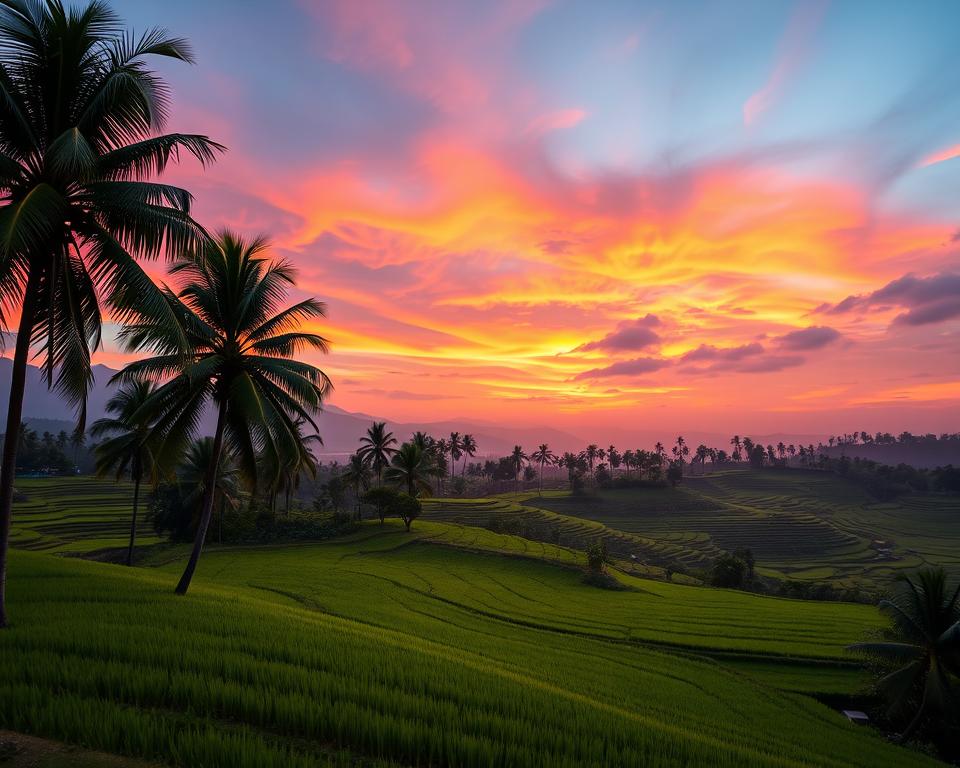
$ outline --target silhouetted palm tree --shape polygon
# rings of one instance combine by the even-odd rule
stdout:
[[[739,435],[735,435],[730,441],[731,446],[733,446],[732,458],[736,462],[740,462],[741,458],[742,443]]]
[[[363,491],[369,489],[371,477],[369,465],[359,453],[354,453],[350,458],[342,475],[342,479],[350,486],[354,493],[356,505],[357,520],[360,520],[361,510],[361,496]]]
[[[596,444],[591,444],[586,448],[585,455],[591,476],[594,472],[594,464],[598,457],[599,449]]]
[[[183,282],[178,294],[167,288],[164,294],[177,323],[159,322],[148,318],[124,328],[121,337],[130,347],[151,349],[155,355],[127,366],[116,378],[122,381],[145,376],[172,377],[153,394],[157,412],[162,414],[160,459],[181,453],[197,429],[204,408],[211,401],[216,409],[216,429],[199,525],[192,552],[176,592],[185,595],[199,559],[213,509],[213,493],[221,452],[226,441],[242,475],[253,484],[258,476],[256,445],[273,445],[280,455],[293,455],[301,438],[297,424],[300,419],[316,429],[313,417],[332,385],[322,370],[297,358],[307,349],[325,354],[328,342],[320,335],[298,330],[302,322],[325,316],[325,306],[312,297],[279,311],[280,303],[294,282],[296,273],[287,262],[266,260],[267,241],[259,237],[250,243],[227,231],[175,263],[170,272]]]
[[[528,458],[520,445],[515,445],[511,455],[511,463],[515,472],[515,491],[519,493],[519,475],[528,459]]]
[[[457,461],[462,457],[463,447],[463,442],[459,432],[452,432],[446,445],[451,457],[450,468],[450,475],[452,480],[454,475]]]
[[[374,422],[368,430],[366,435],[360,438],[361,447],[357,453],[366,461],[376,475],[378,487],[382,484],[382,474],[389,461],[390,456],[396,452],[397,441],[391,432],[387,430],[385,422]]]
[[[148,417],[144,407],[154,390],[152,382],[144,380],[126,382],[106,403],[106,412],[112,415],[96,420],[91,429],[91,435],[95,438],[106,438],[96,448],[96,471],[99,476],[114,473],[118,481],[128,475],[134,485],[129,541],[125,563],[132,566],[136,535],[140,487],[145,475],[152,477],[154,473],[154,455],[150,439],[154,425]]]
[[[460,476],[464,477],[468,458],[472,458],[477,453],[477,444],[475,438],[470,434],[464,434],[461,443],[461,448],[464,458]]]
[[[890,617],[892,624],[883,641],[861,643],[849,646],[850,650],[877,660],[891,670],[877,682],[877,687],[889,703],[889,717],[912,716],[899,738],[903,742],[914,733],[925,717],[947,708],[955,695],[949,678],[960,674],[960,587],[948,590],[946,572],[941,568],[923,568],[912,578],[904,578],[902,587],[895,596],[880,603],[880,609]]]
[[[137,39],[125,31],[121,21],[102,1],[74,8],[55,1],[7,0],[0,7],[0,189],[0,323],[19,310],[0,475],[0,627],[6,626],[5,580],[16,457],[28,359],[33,347],[49,386],[76,408],[79,429],[85,429],[86,399],[92,380],[90,355],[100,342],[102,308],[105,304],[114,318],[123,321],[131,310],[166,312],[160,291],[136,262],[136,257],[153,258],[195,246],[204,234],[189,216],[191,196],[181,188],[148,182],[183,151],[208,164],[222,147],[199,135],[176,134],[161,136],[170,97],[163,81],[145,65],[149,56],[193,60],[187,43],[154,28]]]
[[[538,492],[538,494],[542,494],[542,489],[543,469],[546,464],[552,464],[556,458],[546,443],[539,445],[536,451],[532,454],[531,459],[540,466]]]
[[[188,507],[199,507],[204,498],[209,466],[213,462],[214,442],[213,438],[203,437],[190,444],[181,462],[177,473],[183,497],[183,503]],[[222,450],[218,461],[213,490],[213,505],[218,511],[218,540],[222,545],[223,537],[223,519],[226,505],[235,510],[239,504],[239,472],[228,450]]]
[[[410,496],[417,496],[423,493],[431,496],[433,491],[427,479],[436,471],[430,456],[414,443],[404,443],[391,459],[391,463],[386,472],[386,476],[389,481],[402,485]]]

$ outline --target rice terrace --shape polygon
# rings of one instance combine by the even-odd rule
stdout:
[[[0,440],[0,768],[278,768],[315,766],[425,768],[869,768],[960,765],[960,214],[960,53],[955,41],[960,7],[935,1],[870,4],[813,0],[586,3],[579,0],[230,2],[223,0],[0,0]]]

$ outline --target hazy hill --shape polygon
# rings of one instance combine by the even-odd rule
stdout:
[[[507,454],[518,441],[529,451],[534,445],[547,441],[555,451],[580,450],[584,444],[581,437],[553,428],[502,426],[468,418],[434,422],[402,422],[344,410],[329,404],[316,420],[325,445],[316,453],[329,458],[347,455],[356,450],[359,440],[373,420],[386,420],[399,440],[403,440],[419,429],[440,438],[454,431],[471,433],[477,439],[480,455]],[[31,365],[28,369],[23,416],[37,431],[71,431],[76,416],[54,391],[49,391],[41,370]],[[104,415],[105,405],[114,390],[109,382],[115,371],[98,364],[94,369],[94,385],[89,396],[87,424]],[[6,428],[5,407],[9,394],[9,385],[12,363],[9,358],[0,358],[0,432]],[[202,422],[203,433],[212,434],[215,429],[211,413]]]

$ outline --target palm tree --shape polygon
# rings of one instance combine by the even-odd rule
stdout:
[[[590,474],[592,475],[594,471],[594,463],[598,457],[599,449],[596,444],[589,444],[586,450],[585,454],[588,464]]]
[[[733,448],[732,457],[735,462],[740,462],[741,458],[741,454],[742,444],[739,435],[736,435],[731,438],[730,443]]]
[[[914,713],[898,740],[906,741],[923,721],[924,716],[933,714],[947,706],[952,696],[950,676],[960,676],[960,586],[949,591],[945,570],[927,567],[919,571],[914,578],[903,578],[903,586],[894,597],[880,602],[880,609],[892,619],[892,626],[882,641],[861,643],[849,646],[850,650],[878,661],[890,671],[878,681],[877,687],[889,702],[889,716],[896,717]]]
[[[405,487],[407,493],[411,496],[417,496],[422,493],[428,495],[433,493],[432,489],[427,480],[435,471],[429,454],[413,443],[404,443],[391,459],[391,464],[386,473],[387,480]]]
[[[519,493],[519,475],[522,470],[524,464],[527,462],[528,458],[520,445],[515,445],[511,455],[511,462],[515,471],[515,488],[517,493]]]
[[[154,475],[154,456],[150,438],[154,425],[145,415],[144,405],[154,391],[153,383],[145,379],[125,383],[107,402],[105,411],[113,416],[99,419],[92,426],[91,433],[94,438],[107,438],[98,445],[96,455],[96,470],[99,477],[114,472],[118,481],[128,474],[134,486],[129,542],[125,564],[132,566],[136,535],[140,487],[145,474]]]
[[[450,453],[451,459],[450,474],[452,479],[455,471],[456,463],[462,455],[463,447],[463,442],[459,432],[451,432],[449,440],[447,444],[447,449]]]
[[[185,505],[189,507],[199,507],[204,498],[206,487],[208,468],[213,460],[214,440],[209,437],[203,437],[190,444],[178,469],[178,475]],[[239,472],[228,451],[224,450],[220,452],[213,488],[214,505],[218,511],[218,540],[222,545],[224,508],[229,505],[232,509],[236,509],[239,503]]]
[[[79,429],[74,429],[69,438],[70,445],[74,450],[74,467],[75,471],[79,471],[79,452],[85,447],[86,441],[86,436],[84,430],[77,428]]]
[[[147,318],[124,328],[120,337],[130,348],[151,350],[155,355],[129,365],[114,378],[171,377],[151,397],[153,410],[163,414],[161,458],[179,454],[197,429],[204,407],[211,402],[216,407],[216,428],[198,529],[191,555],[176,591],[185,595],[199,560],[213,507],[213,493],[221,454],[226,440],[243,477],[254,484],[258,475],[257,446],[271,446],[281,455],[295,455],[300,438],[298,418],[316,429],[313,417],[331,387],[330,379],[318,368],[297,358],[305,349],[327,353],[328,342],[319,334],[297,330],[302,322],[324,317],[326,306],[311,297],[279,311],[280,303],[295,280],[296,273],[285,261],[267,261],[268,242],[261,237],[249,242],[225,230],[199,250],[191,252],[174,264],[170,273],[182,281],[178,294],[166,287],[164,294],[176,323],[160,322]]]
[[[542,489],[543,469],[545,464],[552,464],[556,457],[549,448],[548,444],[544,443],[539,446],[536,451],[532,454],[531,459],[540,466],[538,492],[538,494],[542,494]]]
[[[461,441],[461,449],[464,456],[464,459],[461,471],[461,477],[464,477],[468,458],[472,458],[477,453],[477,444],[475,438],[470,434],[464,434]]]
[[[354,493],[356,504],[357,519],[359,520],[361,515],[361,504],[360,500],[362,491],[369,489],[370,483],[370,468],[362,456],[358,453],[354,453],[350,458],[342,475],[342,479],[350,486]]]
[[[387,430],[385,422],[374,422],[367,431],[366,435],[360,438],[361,447],[357,453],[366,461],[376,474],[378,486],[382,485],[382,474],[389,461],[390,456],[396,452],[397,441],[391,432]]]
[[[189,216],[191,197],[184,189],[147,181],[186,151],[207,165],[223,147],[201,135],[162,134],[170,96],[165,83],[145,65],[153,55],[192,62],[189,44],[155,28],[136,39],[124,30],[121,20],[102,1],[71,9],[57,0],[5,0],[0,7],[0,86],[3,96],[0,111],[0,323],[19,310],[0,475],[0,627],[6,626],[5,582],[15,467],[27,365],[33,349],[50,387],[76,408],[79,429],[85,429],[85,400],[92,381],[90,354],[100,343],[102,306],[121,322],[133,311],[164,313],[162,295],[134,257],[153,258],[195,246],[205,234]]]

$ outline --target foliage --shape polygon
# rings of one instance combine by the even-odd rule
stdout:
[[[670,461],[666,474],[666,478],[672,487],[676,488],[681,482],[683,478],[683,465],[680,460]]]
[[[946,572],[941,568],[924,568],[911,577],[905,577],[897,593],[880,603],[880,608],[891,620],[892,624],[880,641],[860,643],[850,646],[850,650],[877,661],[881,674],[875,686],[888,704],[887,716],[905,726],[899,738],[904,741],[920,730],[933,739],[942,740],[950,729],[956,739],[960,710],[957,687],[960,682],[960,585],[949,587]]]
[[[718,558],[711,567],[710,582],[713,586],[739,589],[744,586],[748,570],[748,564],[742,559],[734,555],[725,554]]]
[[[601,540],[590,545],[586,551],[587,563],[589,571],[596,573],[601,573],[604,571],[606,564],[610,562],[606,542]]]
[[[67,454],[65,449],[66,439],[65,432],[56,437],[48,431],[39,436],[36,431],[25,425],[21,425],[16,465],[18,472],[31,473],[64,473],[73,468],[73,461]]]

